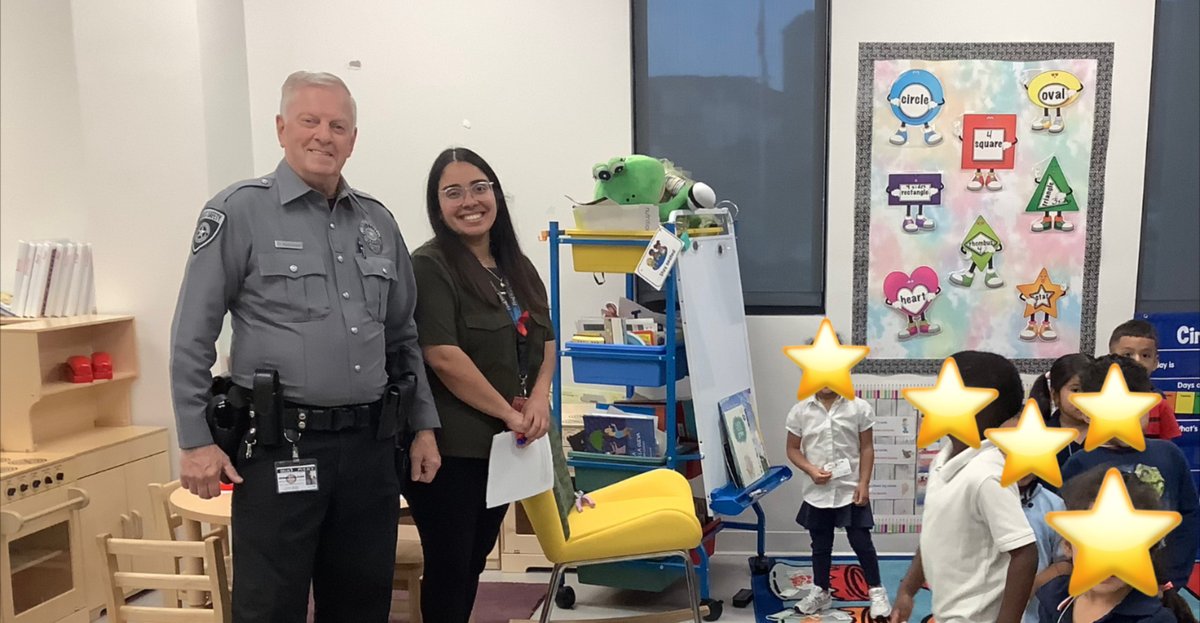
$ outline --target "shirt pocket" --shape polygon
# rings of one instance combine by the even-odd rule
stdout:
[[[462,318],[466,334],[463,343],[464,350],[484,375],[488,377],[494,384],[504,376],[511,376],[511,381],[515,382],[517,378],[515,336],[512,322],[505,311],[466,313]]]
[[[325,318],[330,312],[330,302],[327,287],[327,271],[323,258],[317,255],[302,254],[272,253],[258,256],[259,271],[264,283],[264,297],[278,304],[272,311],[286,322],[304,322]]]
[[[367,311],[372,319],[379,322],[383,322],[387,314],[387,304],[392,283],[397,280],[396,274],[395,263],[390,259],[382,257],[369,257],[357,256],[356,260],[361,274]]]

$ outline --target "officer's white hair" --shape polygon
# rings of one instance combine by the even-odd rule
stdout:
[[[351,114],[351,125],[356,125],[357,108],[356,103],[349,89],[342,79],[332,73],[320,72],[296,71],[287,77],[281,88],[280,116],[285,115],[289,104],[296,91],[302,88],[307,87],[339,88],[345,92],[350,102]]]

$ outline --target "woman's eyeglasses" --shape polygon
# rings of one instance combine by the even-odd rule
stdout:
[[[466,188],[458,185],[454,185],[443,188],[438,192],[447,200],[453,202],[459,202],[464,200],[469,193],[471,197],[479,198],[483,197],[492,192],[493,182],[489,181],[476,181]]]

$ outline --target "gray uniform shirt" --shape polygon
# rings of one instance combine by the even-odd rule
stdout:
[[[171,335],[171,386],[180,447],[186,449],[213,443],[204,417],[218,337],[226,312],[232,315],[231,373],[235,383],[249,388],[255,368],[278,369],[285,400],[311,405],[332,406],[368,403],[380,398],[388,380],[384,362],[388,353],[418,377],[416,400],[406,417],[414,431],[440,426],[429,388],[413,317],[417,292],[408,251],[393,216],[379,201],[342,183],[332,211],[327,198],[304,183],[284,160],[271,175],[234,184],[211,199],[201,213],[176,308]]]

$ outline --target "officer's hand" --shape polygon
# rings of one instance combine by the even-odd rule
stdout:
[[[220,495],[220,483],[222,475],[226,476],[231,483],[240,484],[243,480],[225,453],[215,444],[181,450],[181,483],[183,487],[203,499],[209,499]]]
[[[413,481],[428,483],[432,482],[441,464],[441,458],[433,430],[420,430],[416,435],[410,447],[411,477]]]
[[[502,420],[511,431],[521,434],[527,434],[529,429],[529,424],[528,419],[523,412],[510,408]]]
[[[550,409],[548,397],[531,397],[526,402],[522,412],[529,425],[528,429],[525,434],[527,441],[533,441],[543,436],[548,432],[550,419],[549,414]]]

